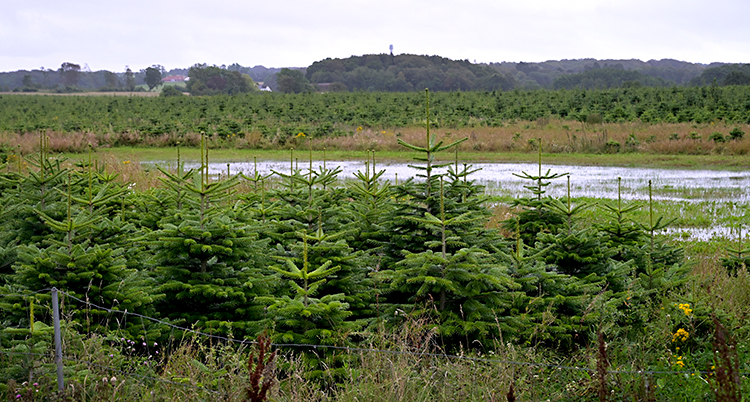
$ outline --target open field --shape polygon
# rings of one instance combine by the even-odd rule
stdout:
[[[0,132],[20,134],[43,132],[54,134],[85,134],[97,138],[97,145],[167,145],[179,142],[195,145],[200,133],[205,132],[216,147],[261,148],[283,148],[297,144],[299,132],[329,148],[346,149],[363,146],[367,149],[396,150],[395,139],[410,136],[412,131],[420,132],[427,122],[425,96],[419,93],[340,93],[289,95],[272,93],[208,97],[109,97],[83,96],[61,97],[0,95]],[[548,141],[546,148],[549,152],[612,153],[639,151],[672,154],[746,154],[748,145],[740,145],[750,122],[750,111],[747,106],[748,87],[724,87],[709,92],[704,88],[572,91],[434,93],[431,99],[430,127],[438,134],[470,137],[467,150],[486,151],[525,151],[542,132]]]

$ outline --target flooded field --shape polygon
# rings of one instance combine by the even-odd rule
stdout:
[[[572,198],[604,199],[617,199],[618,176],[621,180],[622,199],[648,201],[648,181],[652,181],[653,199],[671,204],[678,209],[678,213],[700,215],[700,223],[687,224],[682,220],[683,227],[673,227],[668,231],[683,237],[703,238],[732,237],[728,222],[742,222],[748,220],[747,211],[750,200],[750,169],[738,172],[707,170],[693,170],[557,165],[543,166],[542,173],[569,173]],[[469,177],[485,187],[487,195],[511,197],[524,196],[531,194],[525,187],[531,183],[515,175],[524,172],[534,175],[538,175],[538,165],[527,163],[478,163],[471,166],[480,170]],[[256,171],[262,174],[269,174],[274,171],[288,174],[292,168],[289,161],[260,161],[256,162],[210,163],[209,174],[221,175],[242,173],[252,176]],[[405,163],[384,163],[376,163],[375,170],[385,170],[384,179],[392,183],[414,177],[419,172]],[[354,173],[368,168],[363,161],[326,161],[326,168],[341,167],[339,178],[345,180],[354,178]],[[567,179],[561,178],[553,181],[547,189],[549,195],[557,197],[566,195]],[[300,162],[293,167],[307,173],[310,166],[309,162]],[[323,166],[323,162],[313,162],[312,167],[315,172]],[[185,169],[197,168],[198,164],[186,163]],[[439,174],[447,169],[438,169]]]
[[[548,168],[551,173],[570,173],[571,195],[575,197],[600,198],[617,198],[617,177],[621,178],[623,199],[648,200],[648,180],[652,181],[654,199],[693,202],[707,201],[730,202],[744,204],[750,202],[750,170],[739,172],[704,170],[657,169],[641,168],[556,165],[542,168],[545,174]],[[480,170],[469,177],[485,186],[489,195],[519,196],[528,192],[524,187],[529,182],[514,175],[526,172],[532,175],[538,174],[538,165],[529,163],[479,163],[470,165]],[[256,170],[264,175],[274,172],[290,173],[290,162],[270,161],[258,161],[257,164],[250,162],[235,162],[228,165],[231,174],[243,173],[251,176]],[[386,171],[383,178],[392,182],[407,180],[419,172],[405,163],[377,163],[375,169]],[[327,161],[326,168],[341,167],[340,179],[351,179],[358,170],[364,171],[367,167],[363,161]],[[563,178],[552,181],[547,192],[553,196],[563,196],[566,192],[567,181]],[[209,174],[227,174],[227,163],[210,163]],[[310,166],[306,161],[295,166],[305,172]],[[312,162],[313,170],[317,171],[322,166],[323,162]],[[196,168],[199,164],[186,164],[185,169]],[[446,172],[443,168],[437,172]]]

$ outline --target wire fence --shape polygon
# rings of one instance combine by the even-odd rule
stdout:
[[[95,367],[107,372],[120,374],[132,378],[136,378],[142,381],[150,381],[196,389],[202,390],[214,394],[224,394],[221,392],[197,385],[185,382],[172,381],[164,378],[145,375],[140,374],[105,365],[100,364],[86,360],[77,359],[68,357],[63,357],[63,360],[70,363],[83,364],[89,367]],[[32,356],[40,358],[54,359],[53,355],[49,353],[38,353],[14,352],[4,351],[0,350],[0,355],[13,356]]]
[[[398,355],[406,355],[418,357],[429,357],[441,359],[469,361],[481,363],[517,366],[537,367],[546,369],[594,372],[600,371],[594,368],[545,363],[531,362],[442,353],[341,346],[330,345],[283,343],[271,343],[272,347],[280,348],[331,349],[363,354],[368,353]],[[101,306],[79,298],[63,291],[58,292],[86,307],[97,309],[113,314],[120,314],[124,317],[133,316],[165,326],[169,328],[198,336],[240,345],[250,345],[257,344],[256,340],[238,339],[198,331],[194,329],[182,327],[160,319],[136,313]],[[198,389],[213,393],[221,394],[221,392],[197,385],[144,375],[89,361],[63,356],[64,361],[95,367],[112,372],[146,381],[154,381],[167,384]],[[656,375],[685,375],[686,373],[706,375],[712,375],[713,371],[701,370],[688,371],[668,370],[630,370],[606,369],[606,374],[625,374],[645,376]],[[15,356],[32,356],[40,358],[54,358],[48,353],[17,352],[0,350],[0,355]],[[27,297],[41,293],[52,291],[54,288],[46,288],[32,292],[12,294],[0,294],[0,298],[7,297]],[[740,372],[739,376],[749,376],[750,372]]]

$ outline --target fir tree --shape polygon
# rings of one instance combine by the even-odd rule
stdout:
[[[570,177],[568,176],[566,203],[558,199],[551,198],[547,200],[547,207],[564,218],[564,225],[555,233],[542,232],[537,235],[537,241],[541,243],[540,248],[551,245],[544,257],[546,262],[554,265],[559,272],[579,277],[583,277],[593,273],[598,276],[606,275],[611,267],[610,260],[611,252],[601,244],[600,237],[598,231],[587,226],[582,229],[575,228],[573,219],[584,210],[593,207],[589,204],[583,203],[573,206],[570,194]]]
[[[394,197],[390,183],[381,179],[386,170],[376,171],[375,157],[373,151],[372,160],[366,162],[364,171],[356,171],[355,176],[356,180],[348,188],[352,201],[345,205],[350,211],[353,216],[351,238],[348,242],[349,246],[358,253],[357,264],[360,268],[365,268],[360,273],[369,275],[359,279],[367,287],[362,295],[367,294],[367,305],[363,306],[361,301],[349,301],[356,316],[369,316],[375,318],[381,315],[380,295],[383,291],[382,284],[378,279],[371,276],[381,270],[389,237],[386,227],[388,218],[393,211]],[[370,322],[375,325],[375,320]]]
[[[400,139],[398,141],[400,145],[420,153],[414,159],[425,165],[408,165],[420,171],[415,176],[424,180],[418,182],[410,178],[405,182],[395,187],[396,207],[389,221],[387,231],[390,237],[388,241],[388,248],[385,250],[390,262],[401,260],[402,249],[412,252],[421,252],[426,241],[434,240],[431,231],[419,222],[427,213],[435,214],[439,211],[441,202],[446,204],[449,217],[455,216],[453,208],[454,198],[451,184],[445,192],[436,191],[440,185],[440,178],[445,174],[436,174],[433,170],[447,167],[451,163],[436,163],[435,159],[437,153],[457,146],[469,138],[463,138],[446,145],[442,140],[438,141],[435,135],[430,133],[429,91],[425,90],[426,98],[426,131],[425,146],[412,145]],[[462,194],[458,193],[459,201],[463,199]]]
[[[558,272],[555,266],[545,262],[546,256],[555,245],[546,245],[540,249],[542,243],[537,243],[535,247],[526,248],[521,238],[520,230],[516,230],[516,244],[511,252],[500,251],[498,255],[501,262],[507,266],[509,275],[519,287],[516,291],[507,293],[509,306],[508,313],[497,318],[505,333],[515,335],[519,342],[552,346],[564,350],[569,350],[576,345],[586,344],[589,324],[595,322],[592,316],[585,313],[593,298],[601,294],[603,281],[594,274],[581,278]]]
[[[352,315],[344,293],[319,295],[321,288],[341,270],[340,266],[333,266],[334,260],[311,261],[308,242],[320,244],[326,240],[321,229],[314,235],[309,235],[302,232],[295,233],[302,239],[302,249],[297,256],[285,256],[277,258],[285,265],[271,267],[287,280],[289,293],[279,296],[258,297],[258,301],[268,306],[267,318],[264,325],[272,330],[272,339],[278,344],[346,346],[350,344],[349,336],[361,325],[347,319]],[[325,372],[329,377],[341,371],[340,362],[342,356],[338,356],[333,349],[319,349],[305,354],[305,360],[309,369],[308,376],[312,378],[321,378]]]
[[[524,187],[531,191],[533,195],[529,197],[517,198],[511,202],[511,207],[521,207],[522,211],[513,218],[504,222],[504,228],[509,231],[516,231],[516,226],[520,228],[521,237],[525,245],[532,246],[536,241],[537,233],[550,233],[555,234],[565,223],[565,217],[550,206],[552,198],[544,195],[546,192],[545,188],[551,184],[550,180],[566,176],[568,173],[552,174],[550,169],[542,173],[542,140],[537,138],[538,152],[538,173],[534,175],[524,172],[514,175],[532,182],[533,184]]]
[[[312,156],[310,155],[309,167],[306,172],[296,168],[292,156],[290,163],[290,174],[274,171],[281,179],[281,188],[273,193],[273,197],[280,201],[276,206],[272,214],[265,217],[275,222],[268,233],[274,243],[280,243],[284,245],[297,241],[295,234],[297,231],[314,232],[320,227],[327,231],[337,231],[351,221],[346,209],[342,209],[339,204],[343,202],[344,189],[338,188],[329,188],[341,171],[339,167],[331,169],[323,167],[316,171],[312,167]]]
[[[482,206],[481,188],[467,178],[474,170],[465,165],[460,169],[456,160],[446,174],[435,174],[434,169],[451,165],[451,163],[439,164],[435,162],[436,153],[455,147],[465,139],[445,145],[429,133],[429,103],[427,103],[426,147],[420,147],[400,141],[403,146],[421,153],[415,160],[424,162],[424,166],[412,166],[422,171],[417,175],[425,181],[416,182],[410,179],[395,188],[396,207],[387,229],[391,237],[387,249],[388,265],[375,277],[389,285],[387,297],[392,309],[419,316],[430,316],[447,345],[474,347],[498,335],[497,317],[509,308],[507,292],[516,286],[508,276],[506,270],[490,252],[503,247],[497,234],[486,230],[487,211]]]
[[[737,224],[737,247],[727,247],[727,256],[722,258],[721,263],[727,270],[730,275],[736,275],[739,269],[747,269],[750,264],[750,247],[743,246],[743,239],[742,224]]]
[[[601,223],[597,223],[596,227],[603,235],[603,241],[609,249],[614,251],[612,258],[618,261],[628,261],[636,258],[636,251],[639,245],[644,243],[646,239],[646,235],[642,225],[640,225],[627,216],[632,212],[642,207],[642,203],[634,202],[627,206],[623,206],[621,193],[621,178],[618,177],[618,196],[616,204],[610,203],[604,203],[600,205],[608,219]]]
[[[239,179],[238,175],[220,182],[211,182],[207,173],[207,164],[204,141],[202,145],[202,164],[198,175],[174,175],[164,171],[166,177],[165,181],[172,190],[174,198],[170,205],[181,206],[159,221],[159,230],[149,233],[145,239],[154,254],[152,261],[154,277],[160,285],[156,289],[157,294],[163,295],[157,306],[162,315],[181,325],[193,325],[205,331],[227,334],[236,331],[243,335],[254,336],[259,329],[255,323],[262,311],[261,306],[252,304],[254,297],[268,289],[267,276],[261,272],[267,253],[267,242],[259,241],[252,225],[243,217],[245,210],[237,203],[229,203]]]

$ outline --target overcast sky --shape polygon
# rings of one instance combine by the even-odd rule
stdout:
[[[30,70],[42,67],[56,69],[64,62],[87,64],[93,70],[124,71],[126,64],[136,71],[158,63],[167,68],[185,68],[197,63],[276,67],[306,67],[318,60],[388,52],[392,43],[395,55],[403,53],[430,55],[488,63],[589,58],[634,59],[643,60],[669,58],[692,62],[750,62],[750,0],[691,1],[687,0],[466,0],[460,1],[428,0],[332,0],[326,1],[304,0],[246,1],[236,0],[166,1],[144,0],[0,0],[0,71]]]

